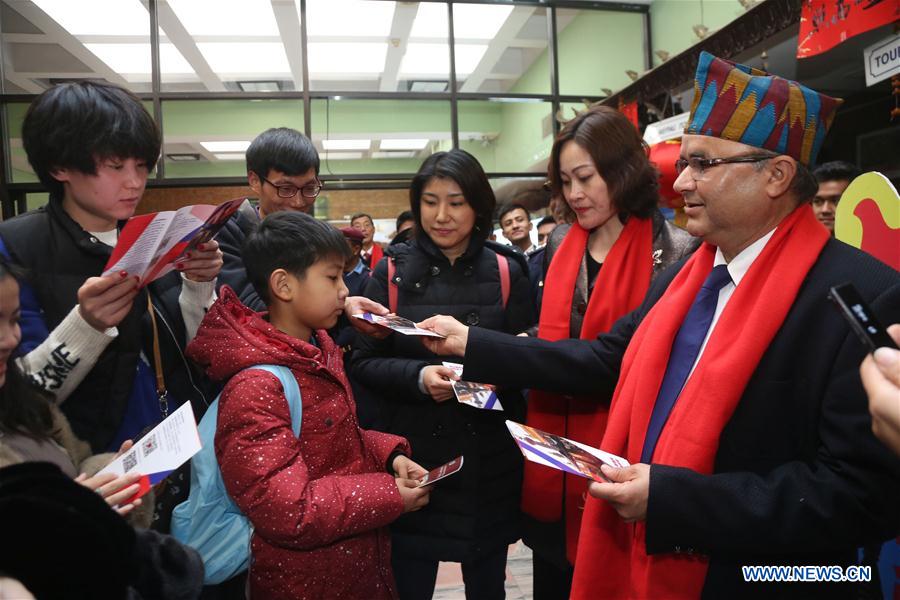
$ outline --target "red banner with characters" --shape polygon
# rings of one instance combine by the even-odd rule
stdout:
[[[823,53],[852,37],[881,26],[895,22],[900,16],[900,0],[803,0],[800,27],[798,38],[797,58],[805,58]]]

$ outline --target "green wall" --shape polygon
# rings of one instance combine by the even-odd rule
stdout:
[[[702,3],[703,24],[707,26],[710,34],[746,12],[737,0],[685,0],[653,0],[650,9],[652,48],[654,52],[653,61],[654,66],[661,64],[661,60],[655,55],[655,51],[661,49],[669,52],[672,57],[685,50],[700,40],[693,32],[692,27],[697,24],[701,24],[701,5]]]

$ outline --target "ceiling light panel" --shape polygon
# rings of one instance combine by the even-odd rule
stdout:
[[[368,150],[371,144],[371,140],[367,139],[332,140],[322,140],[322,145],[325,150]]]
[[[418,153],[411,151],[407,152],[372,152],[372,158],[379,159],[400,159],[415,158]]]
[[[449,72],[449,50],[446,44],[432,43],[410,43],[402,60],[400,70],[400,74],[405,77],[414,76],[426,76],[433,77],[446,76]],[[464,76],[471,74],[475,69],[488,48],[487,44],[456,44],[455,53],[457,75]]]
[[[76,36],[94,35],[139,36],[150,36],[150,22],[149,13],[139,0],[80,0],[76,2],[72,0],[33,0],[36,5],[70,33]]]
[[[448,40],[448,23],[449,23],[447,6],[439,3],[421,2],[419,4],[417,14],[410,32],[410,38],[421,38],[441,40]],[[454,5],[455,11],[459,5]]]
[[[239,141],[208,141],[200,142],[200,145],[208,151],[214,153],[230,153],[245,152],[250,145],[251,141],[249,140],[241,140]]]
[[[306,5],[306,11],[309,37],[314,38],[326,36],[357,37],[378,37],[387,38],[390,34],[395,6],[395,2],[356,0],[309,0]]]
[[[414,139],[384,139],[380,141],[380,150],[421,150],[425,148],[429,142],[429,139],[425,138],[418,138]]]
[[[215,158],[220,161],[241,161],[245,160],[245,153],[234,152],[236,153],[214,153]]]
[[[322,157],[325,160],[342,160],[363,159],[363,152],[325,152]]]
[[[514,7],[510,6],[499,6],[468,4],[454,4],[454,35],[456,39],[475,39],[492,40],[497,34],[512,12]]]
[[[213,70],[219,74],[237,74],[278,75],[289,76],[290,70],[283,44],[274,42],[235,42],[218,42],[198,43],[197,46]]]
[[[137,75],[149,75],[151,71],[151,54],[150,45],[145,43],[85,43],[85,47],[98,57],[112,69],[126,77]],[[195,72],[174,45],[169,43],[160,43],[160,68],[163,74],[192,74]]]
[[[337,74],[346,75],[356,74],[365,75],[379,75],[384,71],[387,48],[387,43],[311,43],[308,45],[310,75],[319,77]]]
[[[167,0],[169,4],[187,31],[193,36],[279,36],[279,30],[269,0]]]

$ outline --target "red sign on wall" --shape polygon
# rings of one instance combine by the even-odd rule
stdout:
[[[797,58],[805,58],[823,53],[852,37],[900,19],[900,0],[803,0],[800,25]]]

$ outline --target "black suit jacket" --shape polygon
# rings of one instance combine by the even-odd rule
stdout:
[[[840,597],[853,592],[849,584],[775,584],[743,583],[741,565],[855,565],[857,547],[893,537],[900,529],[900,460],[875,439],[858,369],[866,351],[826,297],[830,286],[851,281],[884,324],[900,322],[900,273],[844,243],[830,239],[807,276],[785,321],[763,356],[721,438],[713,475],[702,475],[684,468],[653,464],[651,470],[646,539],[648,553],[697,552],[711,556],[703,597]],[[533,338],[513,338],[471,327],[462,379],[577,394],[608,393],[615,386],[625,348],[638,325],[684,264],[684,260],[657,277],[640,308],[619,320],[610,332],[592,341],[566,340],[551,342]]]

